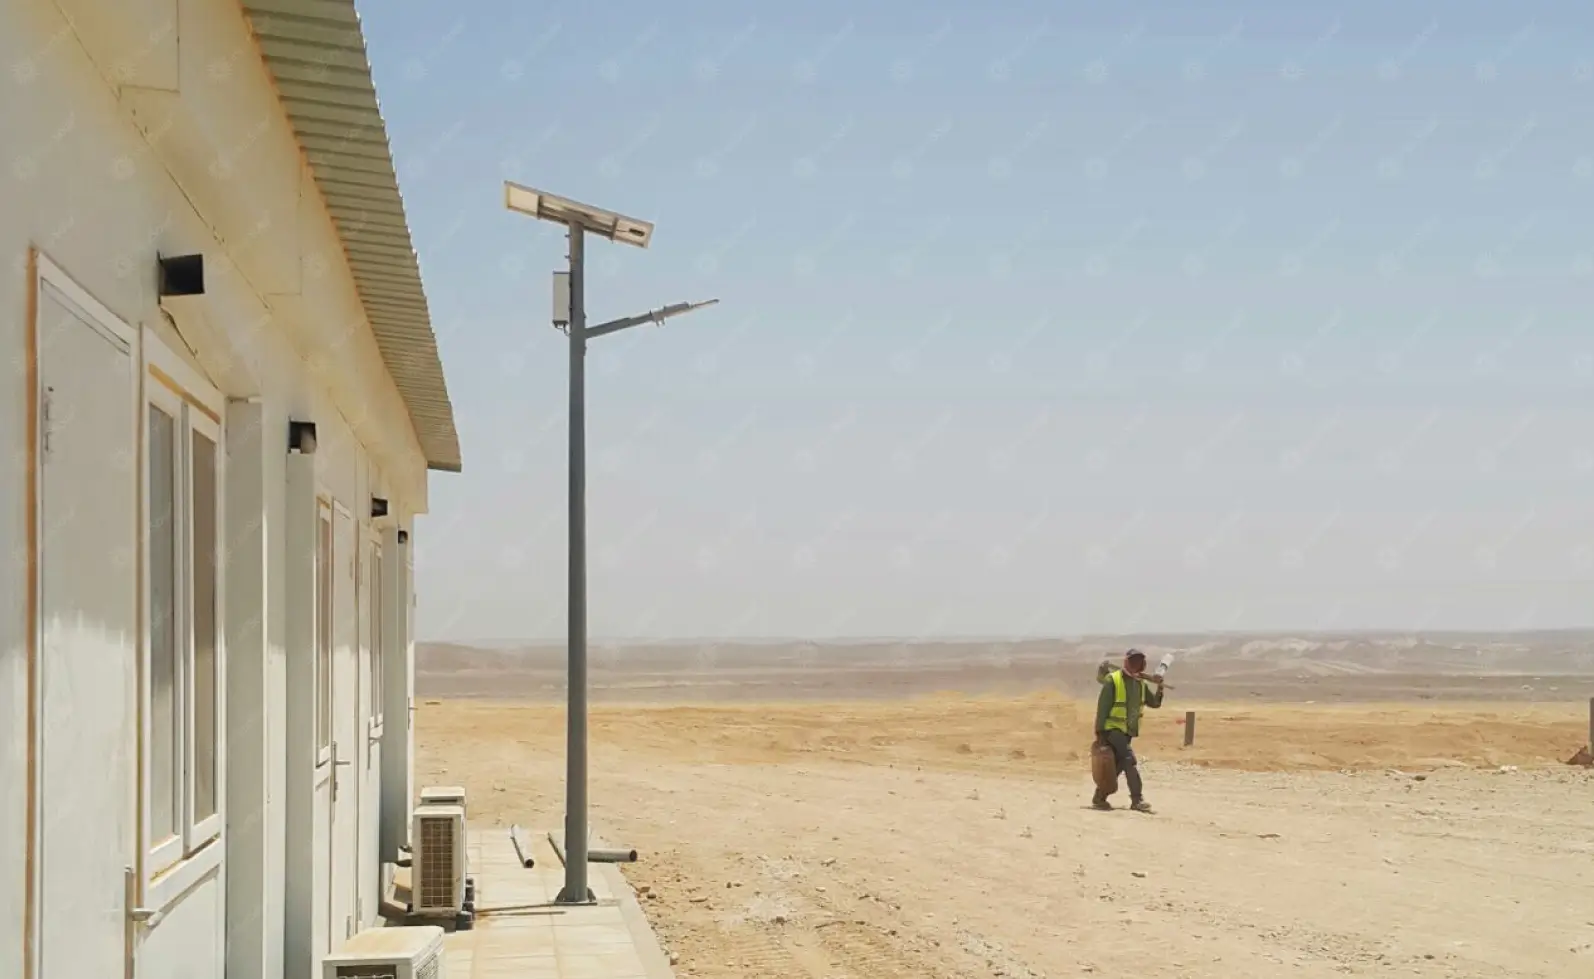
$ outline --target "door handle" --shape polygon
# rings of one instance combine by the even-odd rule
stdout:
[[[150,928],[157,926],[165,916],[163,911],[147,908],[131,908],[128,912],[129,918],[135,922],[145,925]]]
[[[153,929],[164,919],[165,912],[161,910],[136,906],[137,893],[138,889],[136,871],[131,867],[124,867],[124,894],[127,918],[131,921]]]
[[[331,794],[334,801],[338,798],[339,792],[339,780],[336,771],[336,767],[348,766],[352,764],[352,760],[338,760],[339,746],[335,741],[332,747],[332,771],[331,775],[332,789]]]

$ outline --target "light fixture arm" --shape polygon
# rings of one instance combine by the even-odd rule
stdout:
[[[661,324],[666,319],[719,303],[717,298],[706,301],[693,303],[679,303],[659,308],[643,314],[612,320],[586,329],[583,334],[590,339],[621,331],[636,326],[650,323]]]

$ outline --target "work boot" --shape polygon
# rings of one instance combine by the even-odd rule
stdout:
[[[1144,799],[1134,801],[1131,805],[1131,809],[1136,812],[1145,813],[1149,814],[1154,812],[1153,808]]]
[[[1112,811],[1114,807],[1111,804],[1104,796],[1096,795],[1092,800],[1092,808],[1096,810],[1105,811]]]

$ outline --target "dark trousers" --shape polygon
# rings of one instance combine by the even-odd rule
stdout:
[[[1131,746],[1131,738],[1123,731],[1107,731],[1104,735],[1107,744],[1112,748],[1119,773],[1125,778],[1130,792],[1132,802],[1142,801],[1143,788],[1136,757]]]

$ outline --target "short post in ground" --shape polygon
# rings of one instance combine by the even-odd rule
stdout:
[[[1185,716],[1184,735],[1183,743],[1186,748],[1193,745],[1195,732],[1196,718],[1195,711],[1191,710],[1186,712]]]

